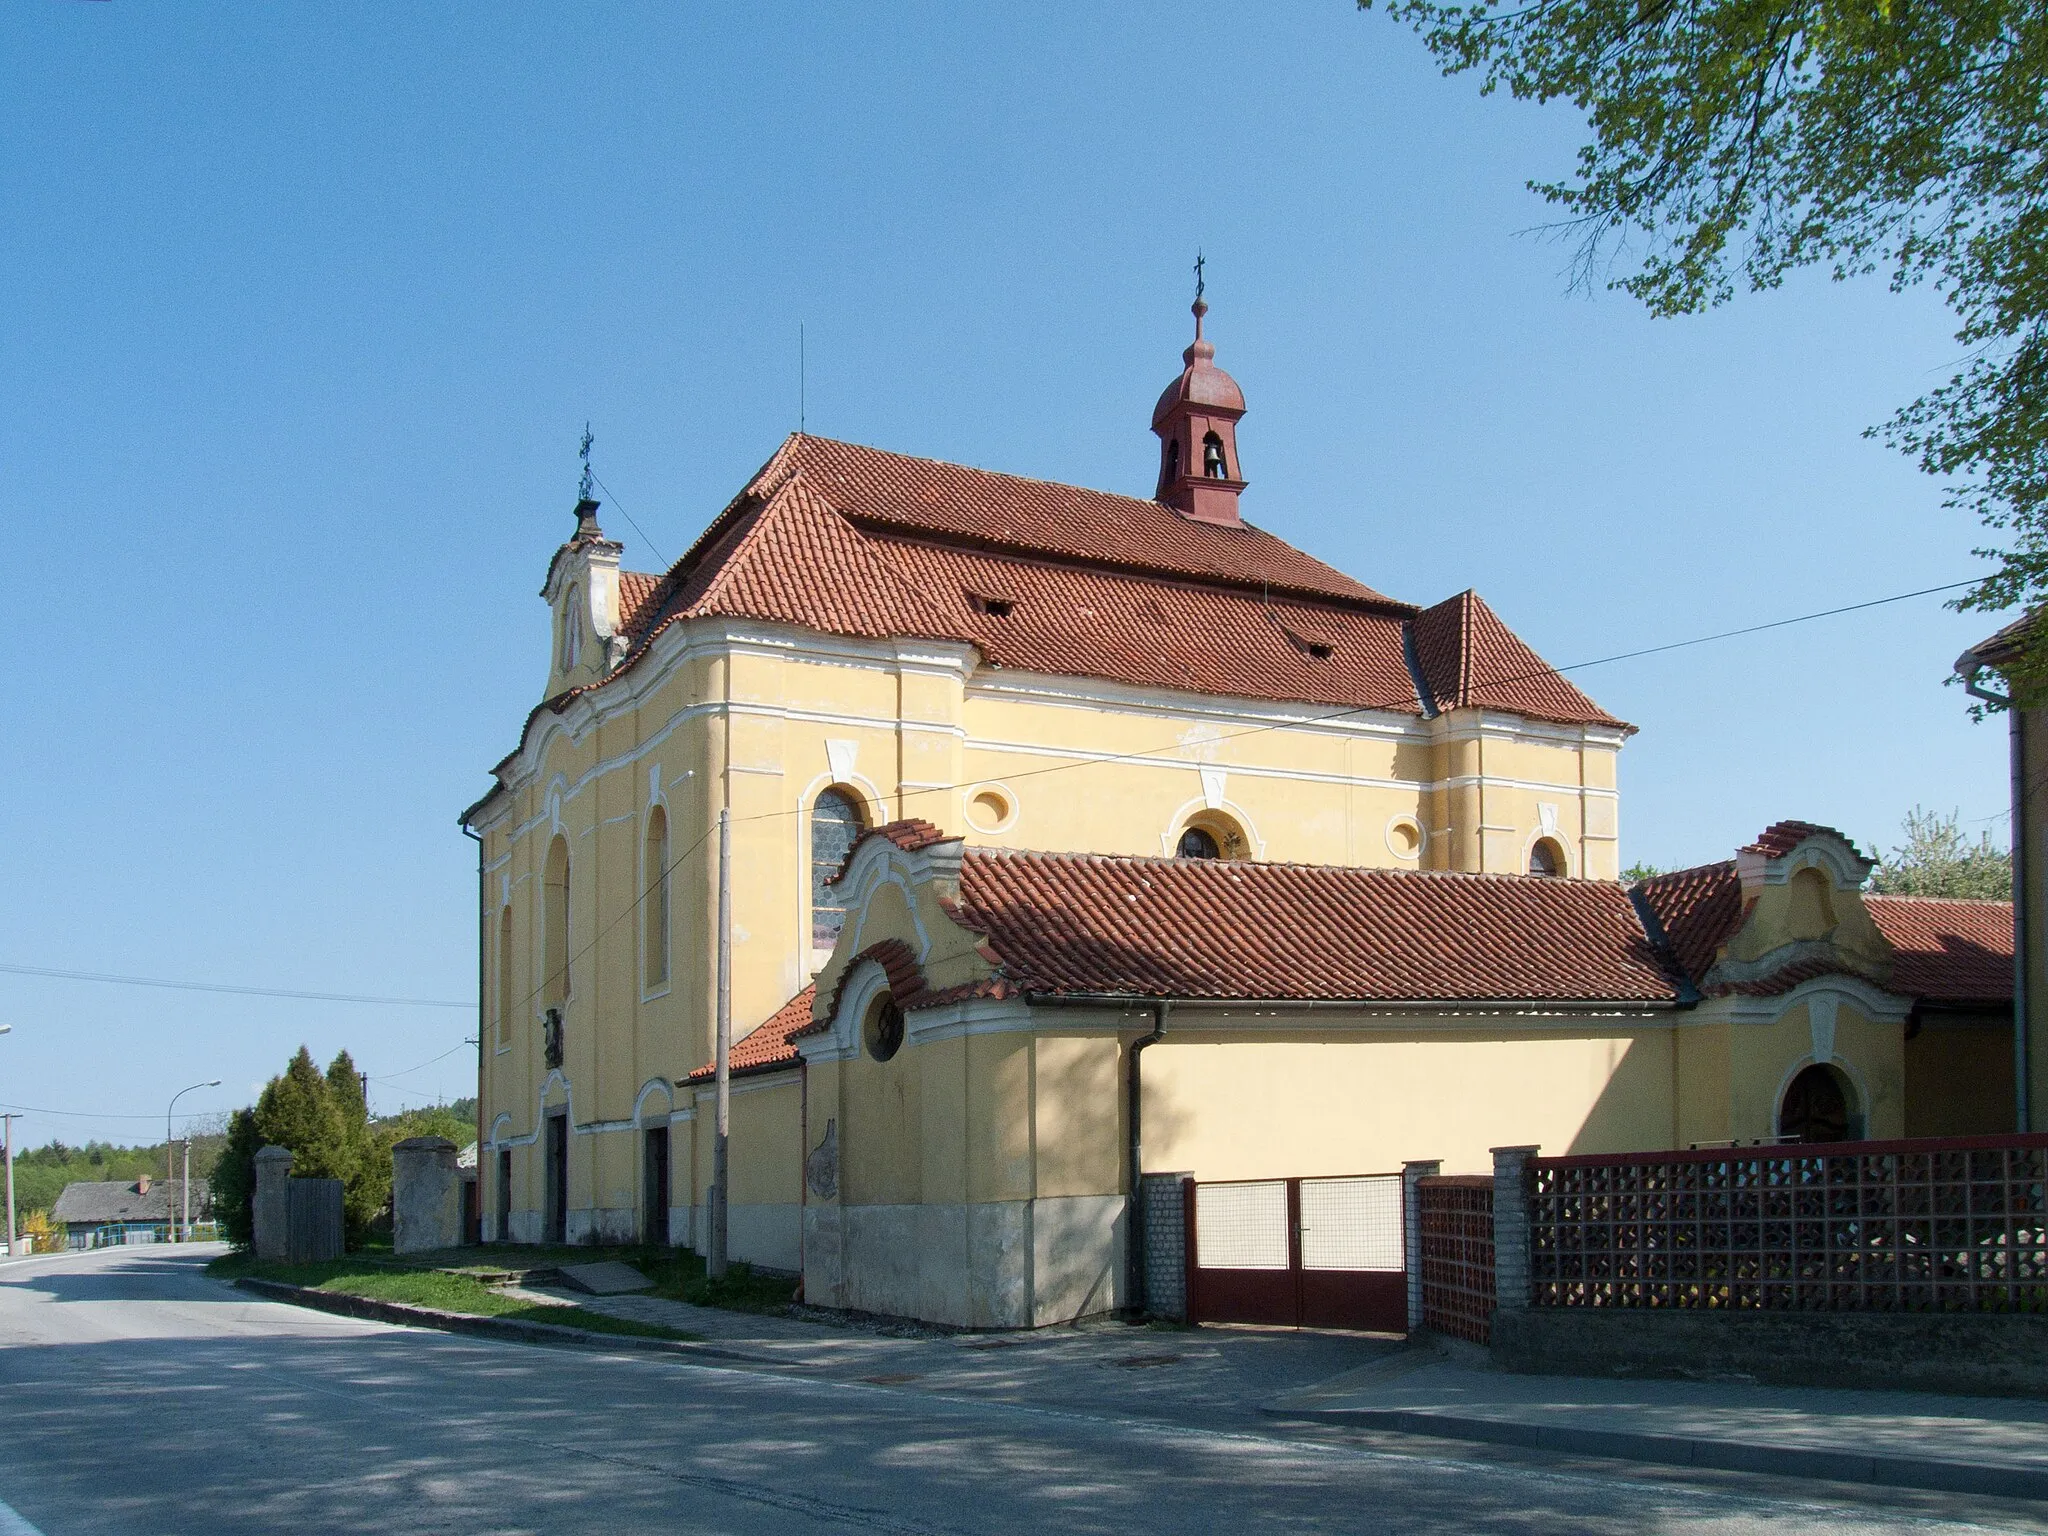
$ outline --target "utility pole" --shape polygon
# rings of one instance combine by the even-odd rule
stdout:
[[[715,1064],[716,1108],[710,1246],[706,1272],[715,1279],[726,1273],[728,1232],[727,1215],[729,1187],[728,1168],[730,1109],[731,990],[730,808],[721,808],[719,818],[717,919],[716,1042]]]
[[[12,1122],[21,1116],[11,1113],[0,1115],[0,1122],[4,1122],[7,1247],[9,1257],[15,1257],[16,1228],[14,1184],[14,1163],[11,1132]]]

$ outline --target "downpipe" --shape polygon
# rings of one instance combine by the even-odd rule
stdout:
[[[1968,657],[1956,666],[1970,696],[2006,711],[2009,723],[2010,763],[2012,896],[2014,931],[2014,1056],[2016,1129],[2023,1134],[2030,1130],[2030,1050],[2028,1034],[2029,911],[2025,810],[2025,723],[2023,713],[2011,696],[1994,692],[1978,683],[1981,667]]]
[[[1142,1084],[1141,1061],[1143,1051],[1163,1039],[1171,1002],[1162,998],[1154,1004],[1154,1026],[1150,1032],[1132,1042],[1128,1056],[1127,1079],[1127,1112],[1129,1125],[1127,1203],[1127,1316],[1133,1319],[1145,1316],[1146,1277],[1143,1200]]]

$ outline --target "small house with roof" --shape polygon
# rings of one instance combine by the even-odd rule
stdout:
[[[52,1219],[66,1228],[68,1246],[76,1249],[167,1240],[172,1222],[212,1222],[211,1187],[206,1179],[192,1179],[188,1206],[183,1180],[159,1180],[146,1175],[130,1182],[74,1182],[66,1185],[52,1209]]]

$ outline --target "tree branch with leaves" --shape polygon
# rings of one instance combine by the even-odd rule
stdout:
[[[1541,0],[1534,4],[1359,0],[1413,26],[1448,74],[1476,73],[1483,93],[1577,106],[1592,131],[1570,178],[1529,184],[1561,214],[1552,231],[1575,242],[1573,283],[1621,288],[1661,316],[1696,312],[1728,301],[1738,288],[1771,289],[1797,268],[1821,265],[1837,280],[1884,271],[1894,291],[1932,282],[1955,312],[1963,361],[1950,379],[1872,429],[1947,483],[1946,505],[1974,514],[1995,539],[1979,552],[1998,563],[1956,606],[1984,610],[2040,606],[2048,593],[2048,16],[2039,0]],[[2026,692],[2048,683],[2048,646],[2038,646]]]

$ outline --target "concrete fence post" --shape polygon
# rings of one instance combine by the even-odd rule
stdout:
[[[1531,1297],[1528,1164],[1541,1150],[1536,1146],[1492,1148],[1494,1163],[1493,1201],[1496,1304],[1497,1311],[1520,1311],[1529,1308]]]
[[[259,1261],[290,1262],[290,1221],[288,1180],[293,1162],[293,1152],[281,1146],[266,1145],[254,1154],[255,1188],[252,1199],[252,1245]]]
[[[1442,1165],[1440,1160],[1412,1160],[1403,1163],[1403,1228],[1407,1321],[1408,1332],[1415,1333],[1424,1327],[1422,1260],[1422,1228],[1419,1186],[1421,1179],[1440,1175]]]

